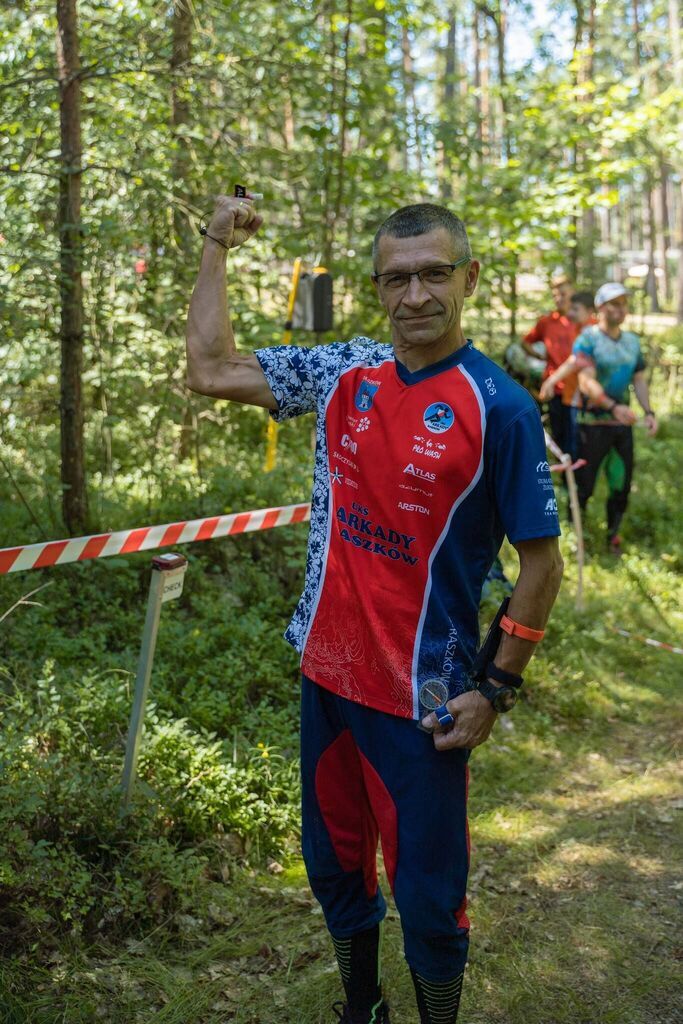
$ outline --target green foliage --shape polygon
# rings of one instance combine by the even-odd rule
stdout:
[[[127,721],[131,702],[130,679],[109,673],[55,676],[55,665],[48,662],[33,684],[18,686],[5,674],[0,706],[3,741],[0,781],[0,881],[4,909],[0,941],[6,945],[47,940],[50,935],[64,931],[89,936],[124,932],[159,923],[171,914],[191,910],[201,881],[225,860],[276,850],[296,825],[296,763],[262,744],[251,747],[241,738],[226,743],[152,707],[148,711],[136,799],[129,817],[122,818],[119,782]]]
[[[171,7],[143,0],[110,5],[79,0],[84,138],[83,198],[86,455],[92,526],[104,531],[304,500],[311,484],[311,420],[281,426],[277,471],[262,473],[266,414],[197,397],[184,387],[182,328],[201,248],[197,228],[213,197],[239,180],[265,193],[266,224],[254,244],[230,256],[231,307],[239,344],[246,350],[279,341],[293,257],[324,263],[335,273],[337,335],[387,335],[368,277],[371,235],[386,214],[403,203],[440,198],[464,217],[484,273],[470,313],[472,335],[491,352],[501,352],[517,306],[518,272],[547,273],[559,263],[588,283],[611,268],[595,251],[597,220],[618,210],[622,243],[633,220],[636,248],[644,242],[641,193],[682,167],[679,89],[673,86],[662,6],[640,5],[642,40],[634,47],[631,2],[598,5],[594,40],[577,24],[577,48],[558,57],[549,37],[540,40],[534,61],[489,69],[488,87],[472,82],[472,21],[491,58],[503,22],[501,5],[447,5],[431,0],[285,5],[258,0],[246,6],[193,2],[191,60],[174,69]],[[13,952],[64,943],[83,950],[96,938],[120,939],[150,929],[182,948],[184,924],[235,867],[286,850],[298,827],[297,736],[298,659],[279,637],[302,585],[306,531],[294,529],[187,547],[190,566],[181,600],[164,607],[133,814],[122,821],[118,785],[149,579],[149,555],[134,555],[0,578],[0,616],[40,583],[50,584],[0,622],[0,943]],[[572,537],[564,537],[567,582],[545,644],[530,668],[513,754],[504,742],[477,753],[487,782],[480,795],[481,834],[494,833],[500,801],[532,801],[539,778],[558,784],[569,758],[581,759],[589,743],[606,743],[611,723],[641,722],[671,688],[665,655],[631,646],[608,629],[625,623],[649,635],[674,638],[680,622],[676,592],[681,553],[671,450],[681,441],[675,413],[683,336],[674,327],[649,342],[661,436],[653,443],[639,435],[636,486],[624,533],[632,551],[617,570],[598,555],[588,567],[589,611],[575,612]],[[58,410],[60,290],[56,212],[60,163],[54,4],[12,4],[0,13],[0,347],[0,547],[62,536]],[[174,1008],[154,1019],[183,1021],[216,994],[212,976],[198,992],[183,982]],[[110,1009],[84,997],[78,970],[69,982],[73,1020],[87,1024]],[[599,489],[586,522],[589,551],[602,539]],[[280,924],[274,911],[248,939],[255,948]],[[176,97],[186,99],[190,116],[172,123]],[[51,991],[42,1001],[40,1020],[55,1020]],[[159,993],[171,987],[165,966],[156,966]],[[28,1018],[10,994],[11,1023]],[[136,1019],[127,993],[120,1019]],[[125,988],[113,974],[103,987]],[[526,853],[536,840],[518,836]]]

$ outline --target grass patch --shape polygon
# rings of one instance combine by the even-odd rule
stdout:
[[[679,644],[683,629],[680,601],[681,535],[672,458],[683,437],[683,423],[673,417],[665,422],[661,444],[638,435],[637,490],[623,528],[627,556],[616,563],[602,551],[602,497],[598,492],[587,517],[586,610],[574,608],[575,574],[571,531],[562,538],[567,575],[546,639],[531,665],[520,705],[473,756],[470,817],[473,847],[470,884],[472,947],[460,1019],[469,1024],[679,1024],[683,1019],[681,876],[683,776],[679,747],[683,721],[674,681],[681,673],[683,658],[615,635],[613,625]],[[137,834],[150,855],[127,876],[115,847],[108,854],[73,899],[117,898],[107,870],[114,864],[141,908],[125,926],[95,935],[63,926],[39,928],[39,939],[9,948],[0,964],[0,1023],[5,1024],[225,1024],[331,1024],[330,1006],[341,991],[322,917],[308,890],[295,839],[282,842],[268,871],[254,849],[250,866],[238,833],[266,835],[276,810],[294,815],[295,691],[285,655],[281,662],[283,753],[263,760],[263,692],[248,690],[224,712],[225,728],[212,738],[200,732],[211,709],[212,679],[207,677],[201,714],[192,705],[196,691],[172,683],[172,665],[162,659],[154,690],[160,700],[143,761],[161,793],[149,812],[141,801]],[[73,816],[102,801],[78,788],[78,777],[105,788],[122,755],[116,733],[125,727],[120,685],[82,673],[82,686],[70,690],[61,676],[42,675],[42,689],[25,676],[27,733],[35,742],[21,756],[42,752],[47,796],[72,810],[71,818],[53,814],[63,849],[78,853],[79,870],[92,870],[94,845],[86,824],[74,833]],[[396,1022],[417,1024],[412,988],[402,957],[400,923],[391,903],[386,928],[384,975]],[[180,649],[191,617],[201,615],[201,598],[220,593],[219,583],[252,570],[238,557],[215,575],[210,567],[168,624]],[[48,611],[53,657],[93,663],[94,637],[84,646],[75,618],[60,632],[57,602]],[[212,831],[233,790],[209,785],[214,776],[225,786],[234,760],[234,721],[244,713],[234,773],[251,795],[235,809],[234,836],[216,837]],[[56,914],[61,890],[51,894],[36,885],[19,908],[25,915]],[[181,654],[189,676],[193,660],[206,662],[221,640],[207,627],[192,653]],[[37,791],[26,782],[22,811],[27,843]],[[137,574],[131,569],[119,577],[122,599],[139,593]],[[298,555],[287,542],[288,560],[278,563],[284,589]],[[45,731],[45,707],[59,710],[60,730]],[[29,643],[29,618],[16,622],[15,637]],[[280,620],[283,601],[277,594],[268,604],[268,615]],[[106,647],[108,659],[133,648],[125,640]],[[191,778],[201,794],[202,806],[186,797]],[[263,651],[281,658],[263,627]],[[99,843],[114,829],[105,814]],[[244,806],[254,810],[246,824],[238,820]],[[273,810],[273,776],[282,790]],[[253,549],[261,560],[269,557],[263,543]],[[507,550],[503,559],[512,573],[515,557]],[[80,772],[68,783],[69,764]],[[24,743],[16,729],[11,743]]]

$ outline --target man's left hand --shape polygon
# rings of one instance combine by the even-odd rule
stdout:
[[[653,413],[645,414],[645,423],[647,431],[650,436],[656,436],[658,429],[658,421]]]
[[[450,700],[445,704],[455,720],[453,725],[445,728],[439,725],[436,715],[432,713],[422,719],[422,725],[433,732],[434,747],[438,750],[447,750],[455,748],[466,748],[471,749],[486,741],[497,717],[492,705],[485,697],[475,691],[471,691]]]

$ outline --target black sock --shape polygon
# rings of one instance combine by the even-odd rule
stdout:
[[[354,1020],[369,1024],[374,1024],[376,1015],[382,1002],[380,975],[380,924],[346,939],[332,939],[343,983],[349,1010]]]
[[[456,1024],[464,976],[464,972],[447,982],[429,982],[411,969],[412,978],[415,987],[417,1002],[421,1024]]]

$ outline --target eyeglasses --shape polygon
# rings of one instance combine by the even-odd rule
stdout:
[[[454,263],[425,268],[414,272],[393,272],[372,275],[372,279],[384,290],[398,293],[407,289],[413,276],[417,277],[424,286],[443,284],[449,280],[457,267],[472,260],[471,255],[467,255]]]

